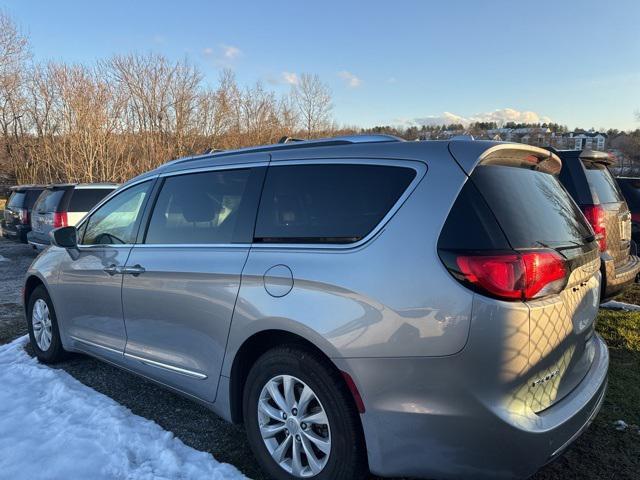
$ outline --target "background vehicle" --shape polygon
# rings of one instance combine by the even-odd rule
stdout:
[[[594,328],[600,295],[598,243],[579,209],[557,180],[560,159],[544,150],[523,145],[473,141],[405,142],[389,136],[366,136],[291,143],[176,160],[127,183],[74,227],[54,230],[54,246],[38,257],[28,272],[25,287],[25,305],[34,352],[42,362],[57,361],[65,350],[84,352],[119,365],[198,400],[228,420],[245,423],[249,442],[264,469],[276,479],[311,478],[339,480],[361,478],[368,468],[377,475],[461,478],[527,476],[562,452],[589,424],[603,403],[609,352]]]
[[[593,229],[598,239],[601,259],[602,285],[601,301],[606,301],[617,294],[634,281],[640,269],[640,259],[631,253],[631,213],[615,180],[607,167],[613,162],[607,153],[595,151],[554,151],[562,159],[563,165],[559,179],[580,207]]]
[[[636,177],[616,177],[616,180],[624,197],[631,213],[632,234],[632,238],[636,245],[640,242],[640,178]]]
[[[27,236],[28,243],[38,249],[45,248],[50,242],[49,232],[55,228],[66,226],[74,226],[101,200],[117,188],[117,184],[103,183],[101,184],[56,184],[47,186],[38,198],[33,208],[31,219],[31,230]]]
[[[1,224],[3,237],[26,243],[27,239],[27,234],[30,230],[30,218],[33,206],[44,187],[39,185],[24,185],[11,188],[11,193],[4,210],[4,217]]]

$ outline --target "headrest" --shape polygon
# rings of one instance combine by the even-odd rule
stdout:
[[[217,218],[221,210],[221,204],[216,199],[209,196],[204,191],[197,189],[181,192],[174,200],[174,204],[182,214],[186,221],[191,222],[211,222]]]

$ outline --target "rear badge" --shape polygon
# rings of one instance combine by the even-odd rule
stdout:
[[[551,372],[545,376],[541,378],[534,380],[531,385],[532,387],[536,387],[544,384],[548,382],[554,378],[560,375],[560,371],[561,370],[557,369],[555,371]]]
[[[581,269],[584,273],[588,274],[593,273],[599,269],[600,267],[600,262],[589,262],[581,267]]]

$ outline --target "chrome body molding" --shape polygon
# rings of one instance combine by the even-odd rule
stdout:
[[[136,360],[148,365],[167,370],[190,377],[202,380],[206,379],[207,375],[201,373],[178,367],[177,367],[135,355],[124,352],[124,356],[131,359]]]

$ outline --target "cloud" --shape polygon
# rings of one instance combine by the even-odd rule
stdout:
[[[449,124],[460,124],[467,125],[474,122],[495,122],[499,125],[509,122],[522,123],[547,123],[552,121],[548,116],[544,116],[532,111],[521,111],[510,108],[505,108],[466,116],[460,115],[450,112],[444,112],[440,115],[433,115],[422,117],[418,117],[411,119],[398,119],[397,121],[405,125],[423,126]]]
[[[220,46],[222,50],[224,58],[231,60],[235,59],[240,56],[242,55],[242,51],[237,47],[236,46],[228,45],[221,44]]]
[[[349,71],[344,70],[339,72],[338,71],[338,76],[343,79],[350,88],[356,88],[360,86],[362,82],[361,83],[361,79]]]
[[[157,44],[161,45],[166,43],[166,39],[163,35],[159,34],[155,34],[152,38],[153,42]]]
[[[397,81],[396,77],[392,77],[394,76],[387,78],[387,83],[391,84],[395,84]]]
[[[299,83],[299,79],[297,74],[295,73],[284,71],[281,76],[282,76],[282,82],[286,84],[292,85],[296,85]]]
[[[213,55],[214,53],[214,49],[210,47],[207,47],[203,49],[203,53],[204,55],[209,57]]]

